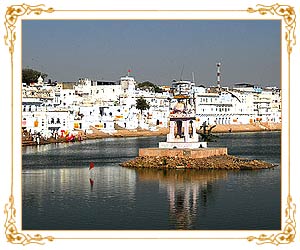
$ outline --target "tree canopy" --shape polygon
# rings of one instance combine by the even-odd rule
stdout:
[[[22,69],[22,82],[27,84],[27,85],[31,83],[35,83],[39,80],[37,79],[41,76],[44,80],[48,75],[45,73],[39,72],[39,71],[27,68],[23,68],[25,69]]]
[[[162,92],[161,88],[151,82],[147,81],[140,83],[137,84],[137,88],[141,89],[142,90],[148,90],[153,92],[157,92],[155,93],[160,92],[158,93]]]
[[[150,107],[149,103],[143,98],[141,97],[137,99],[136,102],[136,108],[141,111],[144,110],[146,110],[150,108]]]

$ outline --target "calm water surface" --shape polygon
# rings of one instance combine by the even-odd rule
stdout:
[[[137,157],[139,147],[157,147],[159,141],[164,141],[166,137],[130,138],[117,138],[88,141],[70,144],[54,144],[35,147],[23,147],[22,168],[22,226],[23,230],[156,230],[190,229],[195,230],[265,230],[279,230],[281,221],[280,158],[280,132],[261,132],[257,133],[220,134],[216,142],[212,142],[208,146],[227,146],[229,154],[252,159],[259,159],[278,164],[277,168],[257,171],[219,171],[129,169],[120,167],[119,163]],[[95,163],[93,187],[89,182],[90,174],[88,169],[90,161]]]

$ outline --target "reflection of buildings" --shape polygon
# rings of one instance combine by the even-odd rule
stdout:
[[[188,170],[166,170],[144,169],[140,169],[136,171],[138,172],[140,181],[159,180],[160,188],[167,191],[168,198],[169,202],[170,222],[175,225],[175,229],[192,229],[197,216],[197,211],[201,205],[201,207],[205,207],[209,196],[212,195],[213,189],[213,183],[218,180],[227,178],[227,172],[223,171],[210,171]]]
[[[167,186],[167,191],[169,199],[170,207],[170,213],[171,221],[176,223],[176,228],[181,229],[191,229],[191,225],[192,226],[197,213],[197,203],[199,198],[199,194],[200,186],[194,183],[182,183],[178,185]],[[205,189],[205,184],[204,187]]]
[[[121,168],[106,168],[104,167],[99,174],[100,176],[100,181],[98,176],[98,185],[100,185],[100,188],[104,194],[108,194],[112,197],[119,196],[121,199],[121,197],[125,199],[129,202],[135,200],[136,184],[136,175],[135,171],[131,169]]]
[[[22,177],[23,207],[26,212],[26,216],[35,216],[37,210],[45,215],[38,214],[37,217],[44,221],[44,216],[55,214],[55,207],[68,211],[68,216],[77,216],[76,211],[83,209],[85,214],[90,209],[94,214],[97,211],[96,206],[108,208],[121,206],[126,207],[130,207],[134,206],[136,198],[136,172],[132,169],[119,167],[115,161],[115,157],[119,157],[119,154],[130,155],[131,145],[123,151],[120,147],[118,153],[112,152],[115,144],[109,141],[114,139],[112,139],[107,139],[107,142],[100,143],[99,145],[95,142],[88,142],[69,144],[62,143],[56,144],[41,145],[36,147],[22,147]],[[94,182],[91,187],[90,178],[89,164],[92,159],[95,165],[93,178]],[[134,147],[136,140],[131,140]],[[108,145],[106,148],[102,146]],[[78,207],[80,203],[82,207]]]

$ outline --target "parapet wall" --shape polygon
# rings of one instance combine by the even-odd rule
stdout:
[[[140,148],[139,151],[139,156],[150,156],[154,157],[157,156],[161,156],[176,157],[174,156],[180,157],[201,158],[209,157],[212,156],[227,155],[227,148],[208,148],[188,149],[172,149],[152,148]]]

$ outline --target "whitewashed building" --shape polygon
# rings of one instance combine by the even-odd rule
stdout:
[[[205,122],[210,125],[217,124],[246,124],[258,122],[281,122],[281,90],[275,87],[259,88],[247,83],[236,84],[234,88],[197,86],[193,81],[179,81],[184,84],[176,85],[176,80],[171,87],[164,87],[165,91],[158,93],[148,90],[140,90],[136,88],[137,84],[134,77],[129,75],[121,77],[119,81],[106,81],[102,80],[94,81],[82,77],[77,83],[60,83],[55,86],[45,85],[40,77],[38,83],[27,86],[23,84],[22,93],[22,129],[40,132],[60,130],[89,130],[91,126],[108,133],[113,133],[116,126],[128,129],[135,129],[139,127],[149,129],[169,126],[170,112],[178,102],[172,98],[172,91],[176,90],[180,95],[189,95],[195,109],[195,122],[199,128]],[[149,110],[140,111],[136,107],[137,98],[144,98],[150,105]]]
[[[209,124],[250,124],[256,122],[281,122],[281,99],[280,90],[276,88],[268,88],[264,89],[256,87],[250,84],[238,84],[232,89],[222,87],[220,92],[215,89],[217,88],[207,88],[206,92],[196,93],[196,112],[198,119],[197,119],[201,124],[205,121]]]

